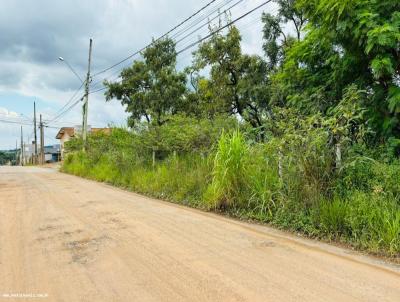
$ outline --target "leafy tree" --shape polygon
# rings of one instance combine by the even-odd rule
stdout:
[[[368,109],[370,123],[374,125],[375,130],[378,135],[400,134],[399,114],[400,110],[400,90],[399,86],[400,58],[399,44],[400,40],[400,2],[390,0],[356,0],[352,1],[340,0],[334,2],[326,0],[299,0],[296,7],[304,12],[304,16],[309,20],[304,40],[296,43],[288,52],[284,65],[283,72],[277,77],[281,84],[285,93],[285,101],[309,112],[325,112],[338,104],[343,97],[346,88],[354,84],[358,87],[368,92],[368,97],[362,99],[362,106]]]
[[[273,0],[279,7],[277,15],[273,15],[268,13],[263,13],[262,20],[264,24],[263,31],[264,43],[263,48],[268,60],[270,68],[274,68],[278,66],[282,63],[284,57],[285,49],[289,47],[295,40],[300,41],[302,32],[306,22],[303,11],[295,5],[296,0]],[[293,27],[295,33],[295,37],[288,33],[287,33],[285,29],[288,25]]]
[[[130,113],[129,121],[130,127],[145,119],[149,124],[154,123],[159,126],[163,125],[169,118],[169,116],[179,111],[186,88],[186,74],[176,71],[176,60],[177,56],[175,48],[175,44],[171,39],[166,38],[154,42],[151,47],[147,48],[143,54],[143,60],[134,61],[132,66],[123,70],[121,74],[122,81],[113,83],[111,82],[104,82],[107,88],[106,97],[108,101],[115,97],[124,105],[126,105],[126,111]]]
[[[9,163],[14,161],[15,163],[15,151],[0,151],[0,165],[5,165]]]
[[[200,103],[207,104],[202,107],[211,110],[213,115],[217,113],[223,113],[231,115],[238,115],[243,119],[251,124],[255,128],[263,127],[263,120],[264,110],[268,103],[268,86],[267,67],[265,62],[258,56],[251,56],[242,54],[241,47],[241,36],[237,28],[233,26],[229,28],[226,35],[219,33],[214,34],[208,41],[200,45],[199,49],[195,54],[193,70],[198,71],[209,68],[209,80],[199,76],[197,83]]]

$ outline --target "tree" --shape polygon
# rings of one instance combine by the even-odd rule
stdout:
[[[143,60],[134,61],[132,66],[123,70],[121,74],[122,81],[113,83],[111,82],[104,82],[107,88],[106,97],[107,101],[115,98],[121,101],[122,104],[126,106],[126,111],[130,113],[129,121],[129,125],[133,126],[137,123],[145,120],[150,124],[161,126],[168,120],[169,116],[178,112],[186,89],[186,74],[176,71],[176,60],[177,56],[175,48],[175,44],[171,39],[165,38],[155,42],[143,52]]]
[[[215,114],[215,112],[232,115],[238,115],[253,126],[255,128],[263,127],[263,120],[264,110],[268,103],[268,86],[267,67],[265,62],[258,56],[243,55],[241,49],[241,37],[237,27],[231,26],[225,36],[221,33],[216,33],[206,42],[202,43],[195,55],[193,70],[198,71],[208,69],[210,74],[209,79],[198,77],[196,87],[198,88],[200,104],[207,104],[202,107],[211,110]]]
[[[285,101],[309,112],[315,111],[325,113],[339,103],[348,87],[355,85],[360,89],[367,91],[367,97],[360,100],[369,113],[369,123],[374,125],[374,129],[378,135],[388,136],[400,133],[399,115],[400,111],[400,53],[399,49],[400,37],[400,2],[391,0],[339,0],[334,2],[326,0],[298,0],[295,7],[302,11],[309,21],[304,39],[296,43],[288,50],[283,66],[283,70],[277,77],[281,84],[285,93]]]
[[[0,151],[0,165],[5,165],[14,161],[15,163],[15,151]]]
[[[268,60],[270,69],[274,69],[281,64],[285,55],[285,49],[289,47],[295,40],[300,41],[302,32],[306,22],[303,11],[295,5],[296,1],[294,0],[273,0],[279,7],[277,15],[272,15],[268,13],[263,13],[262,18],[263,24],[264,22],[263,33],[264,41],[263,48]],[[285,32],[285,28],[287,25],[292,26],[295,33],[295,37],[292,37],[289,33]]]

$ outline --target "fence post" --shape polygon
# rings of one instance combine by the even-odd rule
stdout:
[[[279,147],[278,156],[278,172],[280,180],[282,181],[283,177],[283,165],[282,167],[283,156],[281,147]]]
[[[340,143],[337,143],[335,146],[336,163],[336,168],[339,169],[341,168],[342,162],[341,145]]]

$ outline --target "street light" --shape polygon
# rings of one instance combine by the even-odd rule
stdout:
[[[58,59],[66,64],[68,67],[75,75],[80,81],[83,85],[84,82],[78,74],[72,67],[63,57],[59,57]]]

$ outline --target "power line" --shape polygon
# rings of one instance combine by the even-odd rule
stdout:
[[[0,119],[0,122],[4,123],[13,124],[23,125],[32,126],[33,124],[32,122],[31,124],[26,122],[20,121],[13,121]]]
[[[75,100],[76,100],[75,98],[79,92],[82,88],[85,83],[86,82],[82,82],[80,86],[74,93],[71,97],[55,114],[56,116],[52,119],[45,121],[46,122],[51,122],[57,119],[63,115],[65,114],[63,110],[68,106]]]
[[[54,126],[58,126],[61,127],[65,125],[66,124],[72,124],[76,125],[80,124],[80,121],[73,121],[75,122],[68,121],[62,120],[64,121],[57,121],[49,123],[49,121],[44,120],[44,123],[48,125],[50,124]]]
[[[231,26],[242,19],[253,13],[264,6],[272,1],[273,0],[268,0],[247,12],[234,20],[221,27],[220,27],[212,32],[206,36],[193,43],[190,44],[181,50],[177,52],[178,55],[199,44],[218,33],[227,28]]]
[[[32,121],[28,120],[19,119],[19,120],[13,117],[12,119],[0,119],[0,122],[4,123],[21,125],[32,126],[35,124]],[[56,127],[51,127],[47,125],[51,122],[49,121],[51,120],[43,120],[43,121],[46,125],[45,127],[55,128]],[[61,123],[59,122],[54,121],[50,123],[52,124],[53,125],[61,125]],[[77,124],[77,122],[73,123],[69,123],[72,124]],[[33,134],[33,131],[32,132]]]
[[[253,13],[272,1],[273,0],[268,0],[254,8],[230,22],[225,25],[220,27],[212,32],[206,36],[190,44],[185,47],[177,52],[177,56],[178,55],[203,42],[216,34],[229,27]],[[191,19],[213,3],[216,1],[211,1],[210,3],[194,14],[190,17],[183,21],[165,34],[145,47],[121,61],[95,74],[94,76],[98,75],[107,71],[121,64],[135,55],[139,54],[142,51],[153,44],[157,40],[161,39],[186,22]],[[81,86],[67,104],[62,108],[58,111],[63,111],[55,117],[52,120],[46,121],[46,125],[54,123],[67,113],[73,109],[81,100],[80,98],[67,108],[66,108],[72,101],[77,94],[79,92],[83,85]],[[230,7],[226,9],[221,13],[220,13],[211,20],[210,21],[214,20],[231,9],[236,6],[244,0],[239,0]],[[198,26],[195,30],[181,38],[178,42],[182,41],[209,23],[207,23],[200,26]],[[176,37],[186,32],[194,26],[189,27],[174,35]],[[107,87],[103,87],[96,90],[91,91],[90,94],[96,93],[107,89]],[[117,79],[121,76],[119,75],[115,78]],[[216,12],[215,11],[208,15],[208,16]],[[230,3],[232,1],[230,1],[224,4]],[[118,69],[118,74],[120,71]],[[97,85],[98,83],[93,84]],[[64,111],[61,110],[65,109]]]
[[[84,86],[85,82],[82,82],[82,84],[80,86],[71,97],[63,107],[56,112],[56,114],[60,112],[65,108],[71,103],[82,88]]]
[[[176,45],[177,44],[183,41],[201,29],[205,26],[207,26],[211,22],[215,20],[242,2],[243,2],[243,0],[239,0],[231,6],[223,11],[207,22],[199,26],[188,34],[176,41]]]
[[[70,106],[62,112],[57,115],[57,116],[50,120],[46,121],[46,124],[52,123],[57,121],[63,116],[70,111],[81,101],[83,97],[81,97],[77,100]]]
[[[31,121],[31,119],[27,117],[22,114],[18,114],[18,116],[14,116],[4,113],[0,112],[0,115],[4,116],[5,118],[18,119],[16,118],[20,119],[22,118],[26,121]]]
[[[169,35],[172,32],[190,20],[216,2],[218,0],[212,0],[204,6],[187,18],[174,27],[164,34],[149,44],[138,51],[135,52],[123,59],[107,68],[104,69],[94,74],[93,77],[106,72],[111,69],[112,69],[117,66],[118,66],[128,60],[145,50],[145,49],[153,44],[153,43],[158,41]]]
[[[180,36],[188,31],[200,23],[206,20],[208,21],[197,28],[197,29],[188,34],[183,38],[175,42],[177,43],[177,44],[203,27],[208,25],[208,24],[216,19],[242,2],[245,0],[240,0],[233,4],[233,5],[226,9],[221,12],[218,11],[233,1],[234,0],[229,0],[221,6],[217,8],[212,12],[203,18],[198,20],[198,22],[197,22],[191,26],[184,29],[172,36],[171,38],[174,39]],[[208,18],[216,12],[220,12],[210,20]]]
[[[231,21],[225,25],[218,28],[206,36],[188,45],[182,49],[177,52],[177,56],[178,55],[184,52],[201,43],[213,36],[225,29],[231,26],[237,22],[252,14],[272,1],[273,0],[269,0],[262,3],[256,7],[246,12],[246,13]],[[90,93],[94,93],[102,91],[106,89],[107,89],[107,87],[103,87],[96,90],[90,92]]]
[[[235,0],[223,0],[219,6],[215,8],[210,12],[203,16],[192,21],[189,26],[186,27],[172,36],[172,38],[176,38],[180,36],[194,27],[201,22],[208,19],[212,15],[217,12],[225,6]],[[179,40],[176,44],[182,41],[199,30],[203,27],[209,24],[208,22],[210,22],[214,20],[239,4],[245,0],[239,0],[239,1],[210,20],[187,35],[183,38]],[[176,27],[160,37],[151,43],[141,49],[130,56],[131,59],[133,56],[141,54],[143,51],[149,47],[155,42],[161,39],[166,36],[174,30],[180,26],[176,26]],[[118,69],[112,73],[107,77],[94,83],[91,87],[93,88],[100,84],[105,80],[110,78],[115,75],[120,73],[122,69]],[[105,72],[115,67],[120,64],[114,64],[114,65],[106,70],[102,70]],[[99,74],[103,72],[99,72],[92,76],[94,77]],[[125,61],[121,61],[120,63],[121,64]],[[181,26],[184,22],[181,22]]]

